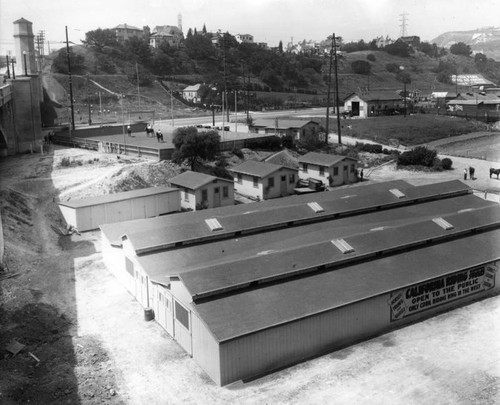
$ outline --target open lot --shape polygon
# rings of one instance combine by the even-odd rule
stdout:
[[[266,404],[429,404],[500,404],[500,296],[492,297],[413,325],[252,381],[221,388],[216,386],[157,323],[144,321],[142,308],[107,271],[102,261],[99,232],[89,232],[63,236],[58,229],[63,225],[54,198],[76,198],[116,191],[113,185],[122,178],[126,166],[145,173],[161,169],[165,177],[175,169],[165,164],[129,159],[83,150],[53,147],[48,155],[23,155],[0,160],[0,200],[6,252],[6,271],[0,273],[0,403],[10,405],[21,403],[40,404]],[[492,162],[454,157],[455,171],[436,173],[398,171],[390,164],[373,171],[367,178],[368,182],[402,178],[413,184],[446,180],[445,176],[462,177],[462,165],[487,166]],[[499,180],[486,178],[482,170],[476,170],[475,188],[498,188]],[[13,338],[26,346],[15,358],[4,350]],[[78,162],[67,167],[60,165],[64,156]],[[150,175],[149,180],[154,185],[166,180]],[[3,275],[17,276],[2,280]]]

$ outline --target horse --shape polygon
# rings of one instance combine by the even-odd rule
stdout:
[[[152,136],[154,136],[155,132],[152,126],[151,125],[147,125],[145,128],[146,133],[147,137]]]
[[[163,133],[162,135],[161,131],[157,131],[156,133],[157,141],[159,142],[163,142]]]
[[[495,175],[496,173],[497,179],[499,179],[500,171],[500,169],[490,168],[490,179],[494,173]]]

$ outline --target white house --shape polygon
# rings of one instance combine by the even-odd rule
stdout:
[[[166,26],[157,26],[151,31],[150,40],[150,47],[157,48],[161,42],[167,42],[171,46],[179,46],[183,38],[183,33],[180,27],[174,26],[164,25]]]
[[[193,85],[186,87],[183,91],[183,98],[188,101],[195,103],[199,101],[199,97],[200,97],[199,93],[201,86],[201,84],[195,84],[197,85]]]
[[[186,171],[169,180],[171,186],[181,188],[181,208],[187,210],[197,210],[207,208],[212,208],[226,206],[234,204],[234,186],[231,180],[191,171]]]
[[[363,118],[382,115],[389,115],[401,109],[404,105],[403,99],[396,91],[369,91],[371,92],[351,93],[344,101],[344,112],[350,112],[352,116]]]
[[[249,34],[236,34],[235,37],[239,44],[240,43],[252,43],[254,42],[254,38],[253,35]]]
[[[269,163],[248,160],[232,169],[234,176],[234,183],[235,191],[245,196],[259,200],[264,200],[293,194],[298,180],[298,170],[296,169]]]
[[[357,181],[357,160],[352,157],[312,152],[310,152],[299,158],[299,178],[306,180],[310,178],[316,179],[322,181],[325,186],[340,186],[338,185],[353,183]]]

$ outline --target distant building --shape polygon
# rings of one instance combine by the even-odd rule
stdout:
[[[195,103],[199,102],[200,98],[200,94],[199,94],[201,86],[201,84],[195,84],[197,85],[192,85],[185,88],[182,92],[183,98],[188,101],[191,102]]]
[[[254,39],[253,35],[249,34],[236,34],[235,37],[239,44],[240,43],[254,43]]]
[[[207,174],[190,171],[186,171],[170,179],[169,182],[173,187],[177,187],[181,189],[181,208],[188,210],[197,210],[207,208],[211,208],[234,205],[234,186],[231,180],[213,176]]]
[[[405,43],[409,46],[413,48],[418,47],[420,44],[420,37],[418,36],[405,36],[399,38],[401,41]]]
[[[312,178],[320,181],[326,186],[337,186],[345,184],[353,183],[357,181],[357,160],[351,157],[322,153],[310,152],[299,158],[299,178],[305,180]]]
[[[371,116],[386,115],[399,111],[404,102],[401,96],[396,91],[367,91],[369,92],[351,93],[344,101],[344,111],[349,112],[353,116],[362,118],[366,118]]]
[[[116,35],[117,40],[121,42],[122,42],[129,39],[134,37],[138,38],[142,38],[144,37],[144,33],[142,29],[126,24],[121,24],[111,29]]]
[[[298,180],[298,173],[297,169],[286,167],[282,165],[248,160],[232,169],[234,176],[234,183],[235,191],[245,196],[259,200],[264,200],[293,194]]]
[[[307,133],[319,134],[320,128],[318,122],[311,120],[289,119],[256,119],[249,127],[249,133],[268,134],[275,134],[278,136],[284,136],[291,135],[296,140],[303,139]]]
[[[171,46],[179,46],[184,37],[182,31],[179,27],[166,25],[164,26],[156,26],[151,32],[149,40],[150,46],[154,48],[157,48],[161,42],[167,42]]]
[[[378,48],[383,48],[388,45],[390,45],[394,43],[394,40],[393,40],[387,36],[385,38],[382,36],[375,38],[375,43]]]

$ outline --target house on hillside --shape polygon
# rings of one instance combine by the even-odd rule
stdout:
[[[200,94],[201,84],[198,84],[194,85],[188,86],[182,91],[182,95],[184,99],[190,102],[196,103],[200,101]]]
[[[249,34],[236,34],[235,37],[239,44],[240,43],[252,43],[254,42],[254,38],[253,35]]]
[[[365,92],[353,93],[346,97],[344,101],[344,111],[349,113],[354,117],[365,118],[375,116],[397,114],[404,104],[402,97],[396,91],[369,91]]]
[[[326,186],[330,187],[353,183],[357,181],[357,175],[358,161],[352,157],[312,152],[310,152],[299,158],[299,179],[303,180],[314,179],[321,181]]]
[[[191,171],[186,171],[168,180],[172,187],[177,187],[181,189],[181,208],[185,210],[196,210],[208,208],[213,208],[234,205],[234,186],[231,180]]]
[[[119,24],[119,25],[111,29],[115,34],[118,41],[120,42],[124,42],[124,41],[134,37],[137,38],[143,38],[144,34],[143,29],[138,28],[127,24]]]
[[[249,132],[252,133],[276,135],[281,137],[289,135],[293,137],[294,140],[302,140],[308,133],[319,134],[320,130],[320,124],[317,122],[312,120],[286,119],[277,118],[275,119],[256,119],[249,127]]]
[[[149,42],[151,47],[157,48],[161,42],[167,42],[171,46],[179,46],[181,42],[184,37],[182,31],[179,27],[175,26],[166,25],[164,26],[156,26],[151,32]]]
[[[293,194],[298,180],[298,170],[296,169],[270,163],[248,160],[232,169],[234,176],[234,183],[235,191],[245,196],[259,200],[264,200]]]

